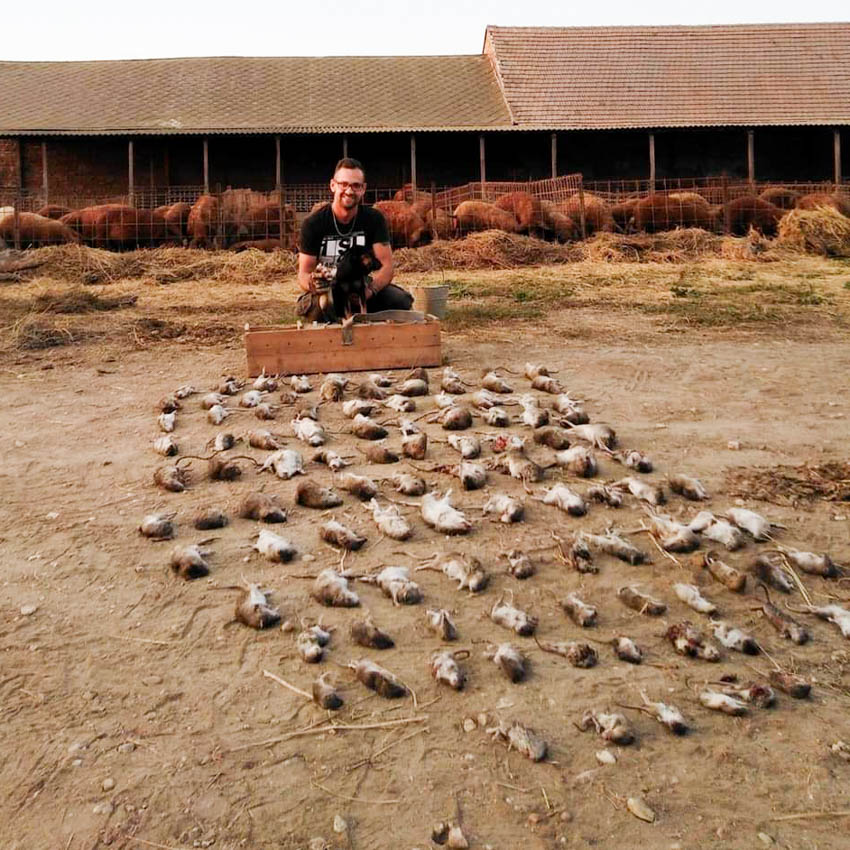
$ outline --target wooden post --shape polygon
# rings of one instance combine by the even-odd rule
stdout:
[[[49,203],[48,197],[48,176],[47,153],[47,146],[46,141],[42,141],[41,146],[42,170],[42,189],[45,205]]]
[[[416,201],[417,183],[417,173],[416,150],[416,139],[415,134],[411,134],[410,139],[410,156],[411,178],[411,195],[412,201]]]
[[[586,216],[584,195],[583,188],[583,180],[579,187],[579,200],[580,222],[580,231],[583,240],[587,238]]]
[[[279,134],[275,136],[275,184],[277,190],[280,190],[282,182],[281,151],[281,137]]]
[[[649,176],[649,187],[650,193],[654,193],[656,180],[656,165],[655,142],[655,134],[650,132],[648,137],[649,145],[649,167],[650,171]]]
[[[485,191],[484,186],[486,182],[486,171],[485,148],[485,138],[483,133],[479,135],[479,153],[480,175],[481,188],[482,196],[482,200],[485,200],[484,193]]]
[[[17,164],[17,187],[20,192],[23,188],[24,183],[23,164],[23,157],[21,139],[18,137],[16,146]]]
[[[209,195],[209,159],[208,138],[203,138],[203,175],[204,193]]]
[[[551,176],[553,179],[557,177],[557,133],[553,132],[551,134]]]
[[[348,158],[348,139],[347,135],[343,135],[343,141],[342,152],[343,158]]]
[[[132,138],[128,142],[128,206],[134,206],[134,143]]]
[[[752,184],[755,180],[754,142],[754,130],[747,130],[747,153],[748,175],[748,181]]]
[[[834,178],[836,186],[836,191],[840,191],[842,179],[841,158],[841,131],[836,127],[833,132],[834,148]]]
[[[14,202],[13,217],[13,242],[15,250],[21,250],[20,224],[20,209],[22,201],[20,190],[16,195]]]

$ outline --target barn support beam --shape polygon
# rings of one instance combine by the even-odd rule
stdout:
[[[348,139],[347,135],[343,135],[342,142],[342,157],[346,159],[349,155],[348,150]]]
[[[747,130],[747,157],[748,177],[749,183],[754,183],[755,179],[755,168],[754,145],[754,130]]]
[[[655,133],[648,133],[649,159],[649,186],[650,192],[655,192],[656,174]]]
[[[275,136],[275,187],[279,190],[282,184],[281,144],[281,137],[279,134]]]
[[[416,140],[415,134],[410,135],[410,164],[411,182],[412,200],[416,200],[417,182]]]
[[[209,194],[209,151],[208,138],[203,138],[203,177],[204,193]]]
[[[482,185],[482,193],[483,191],[483,184],[486,183],[486,168],[485,145],[485,138],[483,133],[479,135],[479,154],[480,176],[480,181]]]
[[[128,144],[128,204],[134,207],[134,143],[133,139],[129,139]]]
[[[47,142],[42,140],[41,145],[42,173],[42,191],[45,205],[49,203],[48,194],[48,172],[47,149]]]
[[[836,186],[836,191],[839,190],[842,180],[841,157],[841,134],[840,129],[836,128],[833,132],[834,171],[834,179]]]
[[[557,178],[557,133],[553,132],[551,135],[551,178]]]

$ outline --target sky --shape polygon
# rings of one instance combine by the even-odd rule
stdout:
[[[480,54],[486,26],[597,26],[809,22],[850,20],[847,0],[809,0],[804,4],[778,0],[715,0],[702,4],[670,0],[610,0],[606,3],[578,2],[564,3],[557,0],[422,0],[415,4],[377,0],[321,0],[290,2],[259,0],[204,0],[147,0],[127,3],[120,0],[87,0],[82,4],[63,0],[39,0],[39,21],[34,23],[32,9],[25,3],[5,3],[1,20],[5,32],[0,61],[44,61],[216,56],[424,55]]]

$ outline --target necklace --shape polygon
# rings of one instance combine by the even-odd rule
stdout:
[[[332,209],[332,216],[334,225],[336,232],[339,236],[350,236],[353,232],[356,223],[359,210],[355,212],[355,215],[347,232],[344,232],[340,227],[337,221],[335,214]]]

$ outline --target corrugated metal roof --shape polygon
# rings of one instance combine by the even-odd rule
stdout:
[[[850,124],[850,23],[781,24],[718,26],[545,28],[533,27],[487,27],[485,51],[492,53],[498,78],[514,121],[523,128],[570,129],[595,129],[710,126],[837,125]]]
[[[510,118],[487,56],[247,58],[233,57],[77,62],[0,62],[0,134],[137,134],[363,132],[509,128]]]

